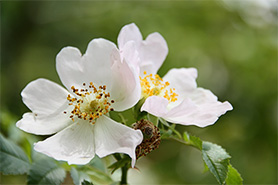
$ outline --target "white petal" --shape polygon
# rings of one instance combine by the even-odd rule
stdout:
[[[141,111],[145,111],[149,113],[158,117],[166,118],[173,117],[179,117],[189,113],[193,111],[192,110],[196,108],[196,105],[189,99],[184,100],[173,108],[169,108],[169,105],[168,100],[162,97],[156,96],[150,96],[152,97],[148,97],[141,108]]]
[[[138,27],[133,23],[126,25],[121,29],[121,30],[118,36],[118,45],[120,50],[122,50],[124,46],[127,42],[132,40],[133,41],[137,44],[139,44],[142,40],[142,36],[140,31]]]
[[[63,129],[72,123],[72,120],[68,118],[70,116],[65,116],[64,114],[60,114],[41,117],[43,116],[38,116],[34,113],[26,113],[22,116],[24,117],[16,123],[16,126],[22,130],[26,132],[38,135],[49,135],[57,132]]]
[[[178,124],[187,125],[195,125],[201,127],[203,127],[214,124],[220,116],[226,113],[226,111],[232,110],[232,107],[228,101],[223,103],[216,100],[218,99],[212,99],[211,93],[210,95],[206,89],[200,99],[205,100],[201,103],[188,98],[184,99],[181,103],[170,109],[168,102],[165,98],[152,96],[152,97],[147,98],[140,111],[145,111],[158,117],[161,117],[170,122]]]
[[[201,127],[203,127],[214,124],[218,119],[221,115],[225,114],[227,111],[232,110],[232,105],[228,102],[223,102],[223,103],[217,100],[217,98],[211,91],[200,88],[196,88],[192,93],[188,95],[188,97],[195,106],[191,106],[193,107],[188,111],[184,111],[184,115],[180,116],[175,116],[167,115],[166,121],[167,120],[176,123],[186,125],[195,125]],[[175,110],[179,110],[178,106]],[[171,111],[173,112],[173,108]]]
[[[85,164],[89,162],[95,155],[94,136],[94,125],[90,124],[85,121],[80,121],[79,123],[75,123],[72,125],[43,141],[35,143],[34,149],[37,151],[47,155],[57,160],[61,160],[66,161],[70,164]]]
[[[112,64],[111,56],[112,50],[116,48],[115,44],[107,40],[103,39],[93,39],[89,44],[85,54],[82,56],[80,52],[77,48],[69,47],[63,48],[57,56],[56,63],[57,71],[62,82],[70,91],[71,86],[78,88],[82,87],[82,84],[85,83],[89,84],[91,82],[95,83],[98,85],[102,85],[111,86],[111,70],[110,68]]]
[[[68,91],[67,91],[59,85],[55,83],[45,79],[38,79],[31,82],[25,87],[21,93],[24,102],[26,106],[35,113],[44,115],[48,115],[53,113],[62,108],[61,107],[61,106],[66,104],[67,102]]]
[[[134,68],[130,68],[128,64],[124,61],[122,63],[118,50],[114,50],[114,56],[113,54],[114,62],[111,68],[112,72],[111,74],[113,78],[111,79],[112,83],[111,94],[111,98],[116,102],[113,104],[113,108],[117,111],[122,111],[132,107],[133,106],[139,101],[141,94],[141,88],[138,74]]]
[[[84,60],[82,59],[82,55],[78,49],[73,47],[65,47],[60,51],[56,57],[56,68],[61,81],[68,90],[70,90],[72,85],[73,86],[77,87],[75,88],[80,88],[83,82],[84,76]]]
[[[178,99],[181,97],[186,97],[186,96],[197,88],[196,77],[197,79],[197,70],[194,68],[185,68],[175,69],[175,68],[168,71],[168,72],[163,78],[164,81],[168,81],[169,82],[171,87],[176,89],[175,90],[175,91],[178,95]]]
[[[135,130],[122,124],[116,122],[105,116],[103,116],[99,118],[95,124],[95,138],[96,154],[100,157],[104,157],[111,154],[116,153],[124,153],[130,156],[132,160],[132,167],[134,167],[136,158],[135,152],[136,146],[140,144],[142,142],[143,138],[141,131],[137,130]]]
[[[167,108],[168,104],[168,100],[164,98],[157,96],[152,96],[147,98],[141,108],[141,111],[145,111],[149,113],[158,117],[162,117],[166,116],[169,111]]]
[[[149,74],[156,74],[158,70],[161,66],[165,59],[168,53],[168,48],[167,44],[165,40],[160,34],[155,32],[151,34],[147,37],[145,41],[141,42],[139,49],[138,47],[139,56],[141,61],[140,62],[141,73],[145,71]],[[147,69],[146,66],[150,66]]]
[[[67,96],[69,93],[63,88],[57,84],[48,80],[44,79],[37,79],[37,80],[30,82],[23,90],[21,94],[24,102],[33,113],[28,113],[24,114],[22,119],[18,121],[16,125],[21,129],[27,132],[37,134],[52,134],[66,127],[70,122],[70,120],[67,115],[64,114],[64,111],[67,111],[68,107]]]
[[[223,102],[215,101],[217,102],[212,102],[205,104],[197,105],[192,109],[188,112],[184,111],[184,115],[175,117],[177,116],[168,115],[163,118],[167,120],[167,121],[179,124],[186,125],[195,125],[199,127],[205,127],[213,124],[217,121],[220,116],[226,113],[226,111],[232,110],[232,105],[228,102]]]
[[[144,62],[144,63],[140,65],[140,75],[141,77],[145,76],[144,72],[146,72],[148,74],[157,74],[152,72],[157,71],[157,67],[150,61],[151,62]]]
[[[139,70],[140,70],[139,64],[140,60],[138,52],[134,41],[130,41],[126,43],[122,49],[121,51],[120,49],[121,58],[122,62],[123,60],[127,61],[127,62],[131,67],[135,67],[137,73],[139,74]]]
[[[84,65],[84,72],[86,76],[86,83],[92,82],[97,84],[100,85],[106,85],[108,90],[112,86],[111,82],[113,78],[111,74],[111,67],[113,64],[112,56],[113,52],[117,49],[116,45],[110,41],[103,39],[99,38],[101,39],[95,39],[90,42],[87,49],[85,54],[84,55],[85,61],[86,61]]]

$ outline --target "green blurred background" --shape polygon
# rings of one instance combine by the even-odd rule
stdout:
[[[31,81],[41,77],[49,79],[61,84],[55,69],[55,58],[60,49],[66,46],[76,46],[84,53],[88,44],[91,39],[101,37],[116,42],[117,36],[122,26],[134,22],[140,29],[144,37],[153,32],[158,32],[163,35],[169,46],[169,55],[158,73],[162,76],[170,69],[174,67],[196,67],[199,74],[197,81],[199,86],[212,90],[222,101],[228,100],[233,105],[234,110],[221,117],[215,125],[204,128],[198,128],[194,126],[178,126],[181,131],[185,130],[205,140],[216,143],[224,147],[232,156],[231,163],[241,174],[244,180],[244,184],[277,184],[277,38],[277,1],[258,0],[244,1],[224,1],[132,1],[45,1],[41,2],[31,1],[1,1],[1,133],[12,140],[21,144],[23,132],[14,127],[15,122],[29,109],[22,103],[20,91]],[[136,163],[141,171],[131,170],[129,180],[135,184],[200,184],[217,184],[216,179],[208,172],[203,174],[203,164],[200,153],[193,148],[169,141],[163,141],[158,149]],[[0,184],[25,184],[26,176],[1,176]]]

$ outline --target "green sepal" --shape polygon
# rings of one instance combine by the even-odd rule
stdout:
[[[3,174],[8,175],[15,175],[24,174],[28,172],[31,166],[30,162],[27,155],[25,153],[21,148],[11,141],[7,139],[5,139],[0,133],[0,161],[1,165],[0,170]]]
[[[113,169],[112,170],[111,174],[112,172],[112,174],[118,169],[123,167],[128,164],[130,165],[130,163],[131,159],[127,156],[125,154],[124,157],[120,159],[116,159],[118,160],[107,168]]]
[[[164,125],[168,127],[170,127],[169,123],[167,121],[162,118],[158,118],[160,122]]]

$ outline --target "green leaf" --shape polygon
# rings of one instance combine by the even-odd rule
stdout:
[[[228,171],[229,159],[231,158],[229,154],[221,147],[218,145],[208,142],[203,142],[202,149],[202,153],[204,162],[205,162],[211,172],[216,178],[221,185],[224,184],[225,180],[227,176]]]
[[[167,135],[161,139],[169,139],[177,141],[185,145],[187,145],[195,147],[200,150],[202,150],[202,140],[199,138],[195,136],[193,136],[189,134],[186,132],[185,131],[182,137],[180,134],[175,136],[171,135],[167,137]],[[172,132],[174,128],[172,128],[171,130]],[[178,132],[177,130],[176,132]]]
[[[243,184],[243,180],[240,175],[236,169],[231,166],[233,165],[229,165],[228,168],[228,172],[227,176],[226,181],[225,181],[227,185],[241,185]]]
[[[12,142],[6,139],[0,133],[0,160],[1,166],[0,170],[3,174],[8,175],[15,175],[27,173],[29,170],[31,165],[27,156],[21,148]]]
[[[53,185],[57,185],[61,184],[66,176],[66,174],[65,170],[57,165],[54,160],[53,160],[49,158],[45,158],[47,159],[42,159],[33,163],[30,172],[28,176],[27,184],[30,185],[36,184],[37,185],[46,185],[44,184]]]
[[[79,185],[83,183],[85,181],[90,181],[90,177],[83,171],[80,170],[79,172],[76,168],[72,167],[70,171],[71,176],[75,185]]]
[[[202,143],[201,139],[195,136],[190,135],[186,132],[184,132],[183,137],[184,141],[189,145],[196,147],[201,150],[202,150]]]

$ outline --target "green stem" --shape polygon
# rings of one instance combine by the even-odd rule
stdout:
[[[124,166],[121,167],[122,175],[120,183],[120,185],[125,185],[129,184],[127,182],[127,173],[129,168],[127,167],[131,164],[129,162],[127,163],[125,162]],[[125,158],[126,156],[121,157],[121,155],[117,153],[115,154],[113,154],[113,155],[117,161],[120,161],[126,159],[128,158]]]
[[[176,141],[182,144],[194,147],[198,149],[199,150],[201,150],[199,147],[193,144],[182,140],[171,136],[167,138],[163,138],[166,140],[171,140]]]
[[[123,185],[127,185],[127,175],[128,169],[127,165],[125,165],[121,168],[122,172],[122,175],[120,184]]]

